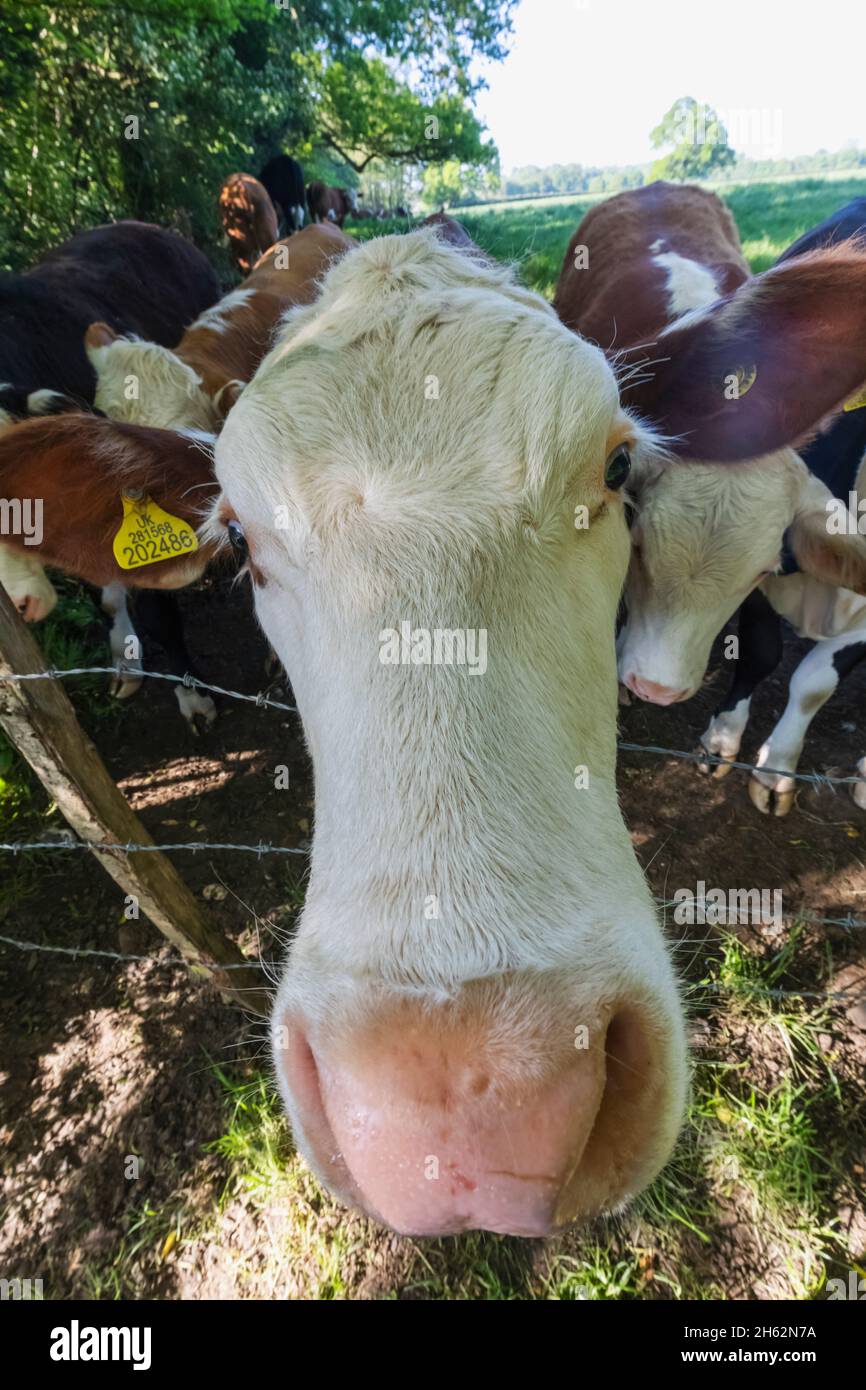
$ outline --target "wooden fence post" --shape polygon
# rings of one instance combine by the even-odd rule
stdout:
[[[152,839],[109,774],[93,744],[82,730],[66,692],[58,680],[10,681],[3,677],[47,670],[42,653],[4,590],[0,585],[0,725],[35,772],[76,834],[83,841],[152,844]],[[164,853],[156,851],[126,853],[122,848],[92,851],[125,893],[136,895],[142,912],[179,951],[194,974],[212,979],[221,993],[254,1012],[268,1013],[268,1001],[260,966],[247,960],[233,942],[208,922],[195,898]],[[246,968],[224,970],[227,965]]]

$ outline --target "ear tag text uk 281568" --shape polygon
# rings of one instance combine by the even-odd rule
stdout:
[[[129,570],[194,553],[198,548],[198,542],[193,528],[185,521],[165,511],[148,496],[138,497],[123,495],[121,499],[123,507],[123,519],[113,541],[113,552],[118,565],[123,569]]]

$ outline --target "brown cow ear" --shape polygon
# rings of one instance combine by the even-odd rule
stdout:
[[[622,400],[671,438],[670,450],[683,457],[709,461],[745,460],[806,441],[826,418],[840,409],[866,383],[866,255],[847,245],[790,260],[749,281],[687,322],[663,332],[653,344],[626,353]]]
[[[96,349],[110,346],[117,339],[118,335],[106,322],[98,321],[91,324],[85,332],[85,348],[90,349]]]

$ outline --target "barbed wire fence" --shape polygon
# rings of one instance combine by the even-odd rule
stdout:
[[[95,854],[235,852],[254,855],[260,859],[265,855],[307,856],[308,848],[276,845],[263,841],[252,843],[206,841],[152,843],[83,840],[67,830],[38,839],[0,842],[0,853],[89,851]],[[298,714],[296,707],[262,692],[251,694],[208,683],[188,673],[183,675],[131,668],[120,662],[111,666],[47,667],[41,671],[0,673],[0,685],[95,675],[129,675],[167,682],[286,713]],[[618,751],[675,759],[705,765],[718,765],[744,772],[777,775],[819,788],[866,784],[866,779],[857,775],[841,776],[776,769],[711,754],[625,740],[617,740]],[[142,955],[83,947],[63,947],[19,939],[0,934],[0,942],[23,952],[33,952],[125,962],[156,961],[154,954]],[[833,917],[799,909],[784,914],[790,921],[852,930],[866,928],[866,918],[848,914]],[[737,982],[736,991],[783,998],[850,999],[848,992],[809,991],[773,989],[758,983],[752,990],[742,981]],[[248,961],[220,964],[219,971],[247,971],[255,961],[252,957]],[[681,906],[678,900],[654,896],[653,903],[665,910]],[[706,938],[679,938],[675,945],[706,945]],[[720,982],[705,982],[707,988],[729,989]],[[172,955],[164,963],[177,963]],[[712,922],[708,925],[728,925],[721,922]]]

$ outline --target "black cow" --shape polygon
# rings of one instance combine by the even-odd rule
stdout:
[[[205,256],[180,235],[149,224],[126,221],[81,232],[51,252],[24,274],[0,273],[0,420],[47,412],[52,396],[31,400],[35,393],[63,393],[79,406],[92,406],[97,378],[84,350],[84,335],[91,322],[105,321],[120,334],[135,334],[169,347],[176,345],[186,327],[220,296],[216,275]]]
[[[267,162],[258,177],[268,192],[280,215],[280,236],[290,235],[304,226],[306,199],[303,169],[299,162],[286,154],[279,154]]]

